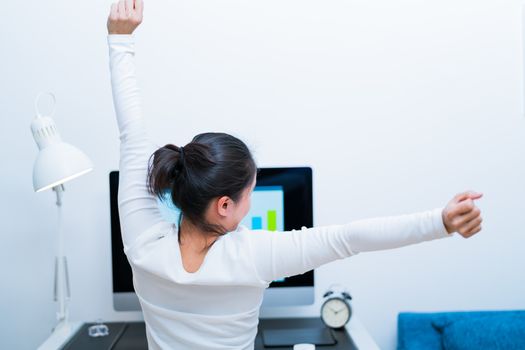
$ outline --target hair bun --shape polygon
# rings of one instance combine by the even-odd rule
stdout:
[[[178,146],[171,144],[167,144],[161,148],[167,150],[172,154],[171,159],[171,166],[172,170],[171,171],[172,175],[176,178],[180,171],[182,171],[184,164],[184,151],[183,146]],[[176,156],[174,155],[177,154]]]

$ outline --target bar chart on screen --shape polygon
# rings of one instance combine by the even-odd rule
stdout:
[[[282,186],[256,186],[252,194],[250,211],[241,222],[241,224],[252,230],[283,231],[284,229],[284,191]]]

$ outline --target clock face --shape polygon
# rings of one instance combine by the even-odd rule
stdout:
[[[347,323],[350,318],[350,309],[348,305],[345,301],[340,298],[333,298],[326,301],[321,308],[321,317],[326,325],[332,328],[338,328],[343,327]]]

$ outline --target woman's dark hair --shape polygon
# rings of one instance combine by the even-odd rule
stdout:
[[[251,153],[245,143],[237,138],[225,133],[203,133],[194,137],[192,141],[183,147],[168,144],[158,149],[151,155],[148,170],[148,189],[151,194],[155,194],[162,200],[166,199],[165,195],[166,191],[171,191],[171,201],[181,212],[179,219],[179,242],[180,240],[180,227],[183,214],[192,224],[205,232],[219,236],[226,233],[226,229],[220,225],[210,223],[205,220],[205,213],[212,199],[222,196],[228,196],[234,201],[238,201],[243,191],[252,183],[257,172],[257,167]]]

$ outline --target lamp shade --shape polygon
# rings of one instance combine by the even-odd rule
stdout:
[[[81,151],[75,147],[65,142],[59,142],[41,149],[33,166],[33,186],[35,191],[38,192],[51,188],[87,173],[93,169],[92,161]]]
[[[55,124],[52,118],[47,116],[41,116],[37,111],[37,115],[32,122],[31,127],[32,133],[39,150],[33,169],[33,186],[35,191],[39,192],[56,186],[87,173],[93,169],[93,165],[90,159],[81,151],[75,147],[62,141]]]

